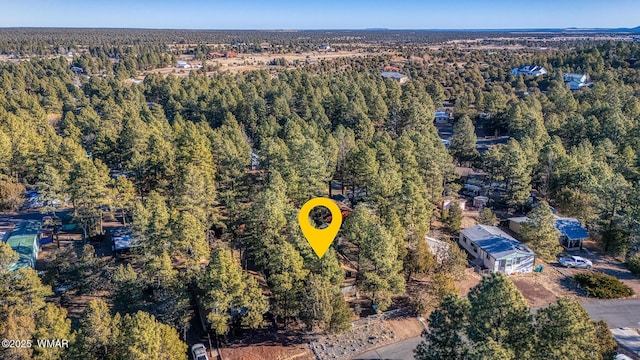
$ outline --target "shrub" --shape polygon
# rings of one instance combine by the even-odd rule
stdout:
[[[635,257],[630,258],[628,262],[628,266],[631,272],[636,275],[640,275],[640,255],[633,256]]]
[[[594,297],[602,299],[613,299],[627,297],[634,294],[633,290],[616,278],[606,274],[589,272],[591,273],[582,273],[575,276],[574,279],[587,291],[588,295]]]

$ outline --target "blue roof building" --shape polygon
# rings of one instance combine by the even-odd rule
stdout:
[[[470,255],[474,257],[473,264],[492,271],[499,271],[507,274],[532,272],[534,267],[535,253],[530,249],[497,227],[484,225],[477,225],[472,227],[465,229],[460,232],[459,244],[468,251]]]
[[[572,250],[581,249],[585,239],[589,238],[589,234],[587,229],[582,224],[579,220],[571,218],[564,218],[556,217],[556,221],[555,223],[556,227],[561,233],[560,240],[560,244],[568,250]]]
[[[590,237],[588,231],[579,220],[572,218],[563,218],[555,215],[555,226],[560,232],[560,236],[559,241],[562,246],[568,250],[582,249],[582,241]],[[525,216],[509,218],[509,229],[517,234],[521,234],[521,225],[525,223],[529,222],[529,218]]]

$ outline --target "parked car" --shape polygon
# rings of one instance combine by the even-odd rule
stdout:
[[[569,257],[562,257],[559,259],[559,263],[563,266],[569,268],[581,268],[590,269],[592,266],[592,262],[579,256],[571,256]]]
[[[206,348],[204,344],[199,343],[192,346],[191,349],[192,356],[194,360],[209,360],[207,353]]]

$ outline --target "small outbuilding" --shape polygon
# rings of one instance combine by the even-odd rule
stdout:
[[[589,237],[588,231],[579,220],[572,218],[564,218],[556,217],[555,227],[560,231],[560,245],[569,250],[575,250],[582,249],[583,241]]]
[[[554,215],[555,219],[555,227],[560,231],[559,244],[568,250],[577,250],[582,248],[584,239],[589,238],[588,230],[584,227],[580,221],[574,218],[564,218]],[[520,217],[516,217],[508,218],[508,226],[510,230],[517,234],[521,234],[522,224],[527,223],[530,219],[524,215]]]

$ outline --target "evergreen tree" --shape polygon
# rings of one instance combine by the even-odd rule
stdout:
[[[95,235],[101,232],[101,211],[100,207],[107,204],[109,191],[107,185],[109,180],[107,167],[98,160],[93,161],[89,159],[84,159],[74,165],[69,178],[69,190],[74,207],[75,214],[79,219],[82,225],[83,233],[84,238]]]
[[[559,240],[560,233],[555,226],[555,219],[548,204],[542,200],[528,215],[529,221],[522,224],[521,234],[524,241],[531,246],[538,256],[548,261],[555,259],[556,255],[561,251]]]
[[[529,357],[532,350],[531,335],[533,331],[531,321],[530,311],[526,301],[523,296],[507,276],[501,273],[496,272],[483,278],[480,284],[470,290],[468,297],[471,307],[470,312],[468,334],[469,338],[476,343],[491,340],[508,350],[512,350],[518,359]]]
[[[115,323],[118,329],[114,341],[113,358],[126,360],[131,359],[156,359],[179,360],[187,359],[187,345],[179,339],[177,332],[169,326],[158,322],[153,316],[144,312],[140,311],[134,314],[127,314]]]
[[[480,212],[479,216],[478,221],[479,224],[492,226],[496,224],[497,220],[497,219],[495,215],[490,208],[486,207],[484,207]]]
[[[449,230],[455,232],[460,231],[462,223],[463,216],[463,212],[459,205],[457,201],[453,201],[451,204],[449,209],[445,210],[446,214],[445,222],[448,226]]]
[[[113,344],[114,330],[113,318],[106,303],[102,300],[91,300],[80,318],[80,327],[75,334],[75,342],[72,351],[72,358],[107,358],[111,351]]]
[[[48,303],[39,313],[36,318],[36,330],[33,337],[34,345],[39,340],[43,340],[47,339],[56,340],[56,339],[73,341],[71,334],[71,320],[67,318],[67,311],[53,304]],[[34,359],[54,359],[63,358],[68,349],[61,347],[44,347],[34,346]]]
[[[468,116],[465,115],[458,120],[454,126],[453,131],[453,135],[451,139],[451,145],[449,149],[454,158],[460,163],[467,163],[475,160],[480,155],[476,149],[476,143],[477,139],[475,133],[475,129],[471,120]]]
[[[262,315],[267,309],[267,300],[261,292],[257,282],[253,277],[243,272],[239,264],[233,259],[231,251],[218,248],[212,255],[211,260],[205,271],[198,280],[199,286],[205,293],[200,297],[200,301],[207,314],[211,329],[216,335],[223,335],[228,333],[233,325],[240,325],[252,328],[258,328],[263,324]]]
[[[500,344],[496,342],[491,339],[475,344],[473,348],[470,352],[468,358],[470,360],[500,359],[503,360],[515,360],[516,358],[512,350],[507,349]]]
[[[597,337],[596,329],[588,314],[579,303],[563,298],[550,306],[539,311],[535,317],[537,341],[535,346],[536,358],[557,359],[577,358],[584,359],[602,359],[599,347],[599,341]]]
[[[429,317],[429,327],[422,332],[423,341],[418,346],[415,351],[415,360],[448,359],[465,359],[469,350],[464,338],[464,330],[468,326],[470,306],[469,302],[465,299],[461,298],[457,295],[449,295],[443,299],[440,305]]]

